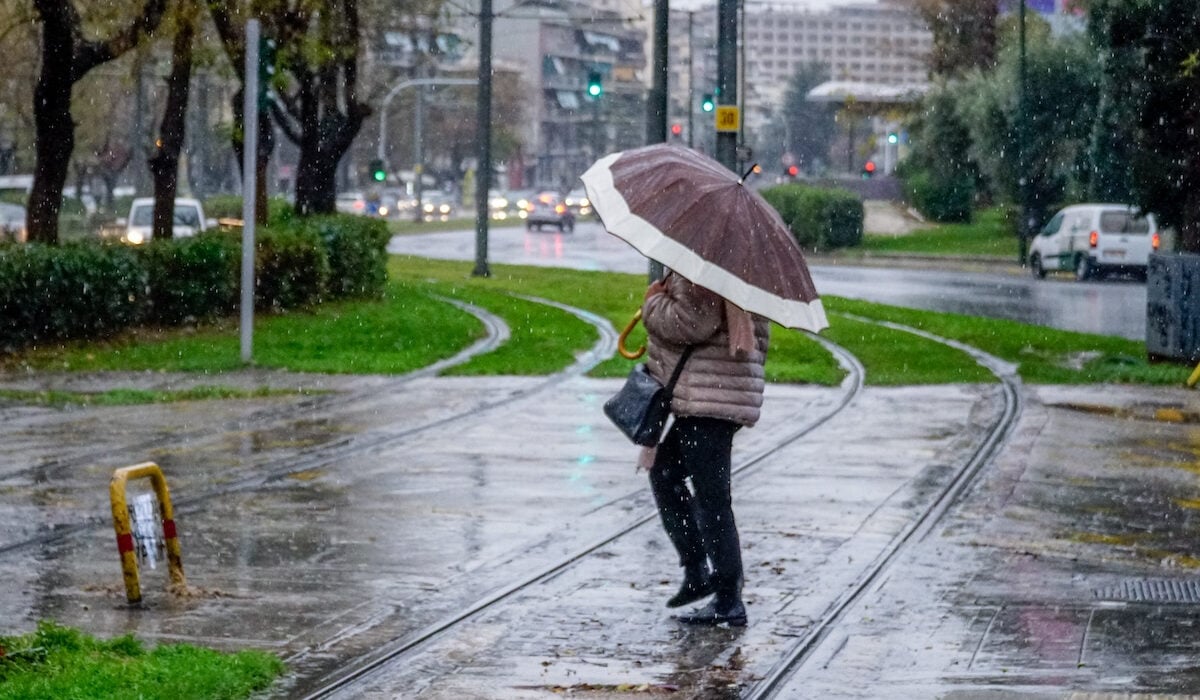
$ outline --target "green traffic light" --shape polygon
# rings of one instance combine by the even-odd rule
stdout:
[[[600,74],[596,72],[589,73],[586,91],[589,96],[593,98],[597,98],[601,96],[603,92],[603,88]]]
[[[373,179],[378,182],[383,182],[386,178],[386,173],[381,170],[376,170],[373,174]]]
[[[702,99],[701,104],[702,111],[707,112],[711,112],[715,109],[715,105],[714,101],[713,96],[709,94],[705,94]]]
[[[898,143],[898,135],[894,132],[890,132],[887,136],[887,142],[890,144],[894,144]]]

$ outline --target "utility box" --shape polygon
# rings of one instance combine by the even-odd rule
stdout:
[[[1200,360],[1200,255],[1188,254],[1151,254],[1147,269],[1147,289],[1146,345],[1148,356],[1153,360],[1172,360],[1194,363]]]

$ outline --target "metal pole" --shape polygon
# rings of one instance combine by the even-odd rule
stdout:
[[[669,30],[669,0],[654,0],[654,36],[652,78],[652,86],[648,101],[646,144],[666,143],[668,131],[667,120]],[[648,269],[648,277],[651,282],[660,279],[664,276],[663,265],[651,259]]]
[[[1026,0],[1021,0],[1019,7],[1019,84],[1017,126],[1019,174],[1020,221],[1018,225],[1018,263],[1023,266],[1027,261],[1029,232],[1031,227],[1029,220],[1031,215],[1028,149],[1027,100],[1027,58],[1026,35]]]
[[[480,28],[477,121],[477,140],[478,158],[475,199],[476,207],[476,259],[472,276],[490,276],[487,251],[488,245],[488,193],[490,189],[492,164],[491,157],[492,53],[492,25],[493,21],[492,0],[481,0],[480,11]]]
[[[245,35],[245,46],[243,122],[243,215],[241,281],[240,338],[241,362],[248,364],[252,361],[255,267],[255,220],[257,183],[256,178],[256,160],[258,145],[258,77],[260,24],[258,20],[247,20]]]
[[[414,163],[413,167],[414,175],[414,193],[416,202],[415,213],[415,221],[419,222],[423,220],[423,153],[424,85],[418,85],[416,95],[414,134]]]
[[[738,105],[737,64],[738,23],[737,16],[739,0],[718,0],[717,11],[718,36],[717,41],[717,62],[718,106],[734,106]],[[731,170],[736,171],[736,149],[738,135],[736,131],[719,131],[716,135],[716,159]]]
[[[689,148],[694,148],[694,111],[695,101],[694,78],[694,60],[693,56],[694,36],[694,19],[695,11],[688,11],[688,57],[687,61],[688,83],[688,107],[687,111],[688,123],[688,144]]]

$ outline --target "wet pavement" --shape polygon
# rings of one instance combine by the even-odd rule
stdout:
[[[0,376],[0,386],[99,388],[114,386],[177,388],[198,383],[320,390],[266,398],[79,410],[0,405],[0,581],[0,618],[5,632],[25,631],[47,617],[104,636],[130,632],[151,641],[188,641],[225,649],[253,647],[277,652],[290,666],[272,697],[409,698],[750,697],[803,639],[812,643],[774,687],[783,698],[1081,698],[1186,697],[1200,689],[1200,395],[1183,389],[1123,387],[1022,387],[1023,407],[1009,439],[945,516],[900,545],[1003,413],[998,385],[865,388],[839,411],[848,388],[770,385],[762,423],[736,439],[734,503],[743,540],[750,626],[738,630],[685,628],[662,605],[678,586],[679,572],[629,447],[599,410],[620,382],[587,378],[335,377],[252,371],[213,378],[153,373]],[[113,468],[148,460],[160,463],[171,486],[190,590],[184,597],[165,593],[166,569],[143,569],[144,606],[125,606],[106,488]],[[797,427],[830,413],[831,419],[797,438]],[[361,673],[351,686],[336,685],[349,672]]]

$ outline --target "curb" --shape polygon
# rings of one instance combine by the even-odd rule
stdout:
[[[1061,403],[1046,403],[1046,407],[1063,409],[1096,415],[1127,419],[1182,424],[1200,424],[1200,410],[1196,410],[1175,406],[1136,405],[1131,407],[1122,407],[1099,404],[1093,404],[1069,402]]]

